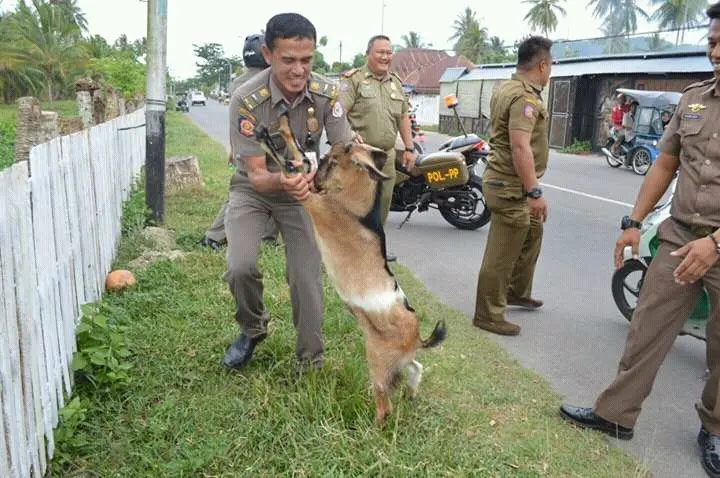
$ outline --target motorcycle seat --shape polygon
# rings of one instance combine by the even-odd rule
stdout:
[[[452,149],[459,148],[467,146],[474,144],[478,142],[479,138],[476,134],[470,133],[467,137],[463,136],[459,136],[451,139],[445,142],[441,147],[442,148]]]

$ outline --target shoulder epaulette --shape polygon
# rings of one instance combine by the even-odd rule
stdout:
[[[246,106],[248,110],[252,111],[254,109],[259,105],[270,98],[270,93],[269,89],[267,85],[264,84],[259,86],[247,94],[242,96],[242,99]]]
[[[310,92],[322,96],[332,99],[338,98],[338,88],[337,84],[332,82],[321,75],[312,72],[309,87]]]
[[[348,78],[352,76],[357,72],[360,70],[357,68],[353,68],[343,73],[342,76]]]
[[[395,77],[396,79],[402,83],[402,80],[400,76],[395,72],[390,72],[390,75]]]
[[[710,84],[716,81],[716,79],[714,78],[709,78],[709,79],[699,82],[693,83],[689,85],[682,90],[683,93],[691,89],[692,89],[705,86]]]

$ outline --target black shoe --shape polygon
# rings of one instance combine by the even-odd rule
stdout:
[[[240,368],[251,359],[255,346],[264,340],[267,336],[266,332],[255,337],[251,338],[242,333],[227,349],[223,361],[223,366],[229,369],[238,369]]]
[[[386,253],[386,261],[389,262],[394,262],[398,259],[397,258],[394,254],[390,253]]]
[[[206,238],[208,237],[204,237],[200,240],[199,244],[204,247],[210,247],[214,252],[218,252],[226,242],[226,241],[219,242],[212,239]]]
[[[581,408],[563,404],[560,408],[561,417],[582,428],[598,430],[615,438],[623,440],[630,440],[633,436],[633,429],[624,427],[595,415],[592,408]]]
[[[702,456],[701,463],[708,476],[716,478],[720,476],[720,436],[710,434],[710,432],[702,425],[697,440],[700,446]]]

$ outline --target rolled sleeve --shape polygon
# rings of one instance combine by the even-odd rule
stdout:
[[[332,144],[348,142],[352,140],[353,134],[351,127],[347,119],[343,103],[340,100],[328,102],[323,117],[328,141]]]
[[[510,105],[508,121],[508,130],[519,130],[528,132],[532,132],[535,126],[539,112],[539,106],[536,99],[525,96],[517,96]]]
[[[254,129],[256,125],[256,117],[246,110],[242,101],[239,96],[233,95],[229,108],[229,132],[231,152],[235,160],[251,157],[264,156],[265,154],[259,143],[254,137]]]
[[[342,78],[340,81],[339,92],[340,90],[339,100],[342,104],[346,112],[351,110],[355,103],[356,99],[356,93],[355,88],[353,83],[350,79],[346,78]]]
[[[659,151],[674,157],[679,157],[681,148],[681,139],[678,131],[680,126],[680,121],[683,114],[683,109],[681,109],[681,105],[678,106],[670,121],[667,125],[657,146]]]

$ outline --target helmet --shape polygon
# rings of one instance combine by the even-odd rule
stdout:
[[[246,37],[243,49],[243,58],[245,66],[257,68],[268,68],[270,65],[266,63],[261,48],[264,43],[264,35],[260,34],[254,34]]]

